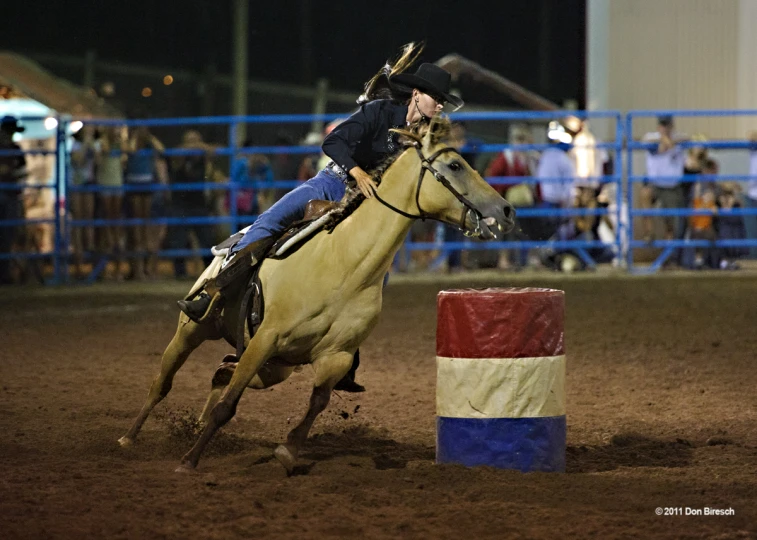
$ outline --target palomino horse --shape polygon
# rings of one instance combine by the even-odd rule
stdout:
[[[225,390],[209,398],[203,417],[206,423],[196,443],[184,457],[177,471],[189,471],[196,467],[203,450],[216,431],[230,420],[246,387],[266,388],[285,380],[298,365],[312,364],[316,375],[309,408],[303,419],[289,434],[285,443],[278,446],[274,454],[290,474],[315,419],[327,407],[333,387],[350,369],[354,352],[377,323],[382,303],[382,281],[415,218],[423,216],[454,224],[485,239],[495,239],[498,231],[507,232],[513,227],[514,209],[464,161],[458,152],[442,143],[449,130],[449,121],[434,118],[424,136],[401,131],[411,142],[383,173],[376,196],[366,200],[330,234],[320,233],[284,260],[264,260],[259,274],[265,300],[265,316],[259,328],[245,349]],[[131,429],[119,441],[123,446],[131,445],[152,408],[168,394],[174,376],[193,350],[206,340],[222,338],[220,330],[214,324],[197,324],[181,314],[177,330],[163,356],[161,371],[151,386],[147,400]],[[227,302],[223,317],[226,328],[235,329],[241,300]],[[220,256],[204,271],[201,281],[217,273],[221,262]]]

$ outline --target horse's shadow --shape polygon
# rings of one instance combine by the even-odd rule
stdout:
[[[658,440],[634,433],[613,435],[608,444],[599,446],[568,446],[566,450],[566,473],[585,473],[609,471],[624,467],[653,467],[678,468],[690,465],[695,447],[688,440],[678,439],[670,441]],[[377,470],[404,469],[409,461],[435,461],[435,450],[433,446],[397,442],[365,427],[353,427],[340,433],[328,432],[311,437],[300,455],[301,464],[296,467],[293,474],[308,474],[312,468],[320,462],[343,457],[370,457]],[[269,462],[275,459],[271,453],[256,460],[255,465]],[[263,446],[274,446],[272,442]]]
[[[617,434],[611,438],[608,444],[600,446],[568,446],[566,452],[566,473],[581,473],[598,472],[614,470],[620,467],[654,467],[677,468],[689,466],[692,458],[694,449],[693,444],[686,440],[680,438],[673,441],[666,441],[654,439],[634,433]]]
[[[429,461],[435,458],[435,447],[419,444],[403,443],[384,437],[381,433],[366,427],[357,426],[348,428],[340,432],[329,432],[315,435],[309,438],[305,446],[300,453],[300,460],[302,464],[297,466],[293,474],[307,474],[317,463],[344,457],[367,457],[372,459],[374,465],[377,470],[398,469],[405,468],[410,461],[422,460]],[[269,462],[274,459],[274,455],[267,455],[259,458],[252,464],[256,465]]]

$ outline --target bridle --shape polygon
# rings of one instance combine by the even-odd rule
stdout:
[[[464,206],[460,220],[459,227],[465,235],[470,237],[479,236],[482,232],[480,224],[483,217],[471,202],[457,190],[446,177],[433,167],[433,163],[440,155],[450,152],[460,155],[457,149],[450,147],[444,147],[437,151],[427,158],[423,154],[418,143],[413,143],[413,147],[416,151],[421,161],[421,168],[418,179],[415,198],[419,214],[415,215],[403,211],[380,197],[377,191],[373,189],[376,199],[382,204],[393,211],[407,218],[423,220],[427,219],[440,220],[431,216],[422,209],[419,200],[424,177],[427,171],[460,201]],[[466,230],[465,223],[469,213],[476,226],[473,231]]]

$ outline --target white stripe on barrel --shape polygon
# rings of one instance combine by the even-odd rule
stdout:
[[[566,438],[564,328],[564,292],[555,290],[526,288],[442,291],[438,296],[437,349],[437,463],[459,463],[470,466],[485,465],[529,471],[564,471]]]

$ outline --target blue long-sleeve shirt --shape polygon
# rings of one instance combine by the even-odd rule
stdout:
[[[347,173],[356,166],[366,170],[373,168],[398,148],[396,135],[388,130],[395,128],[400,128],[406,126],[407,105],[391,100],[376,100],[363,105],[345,121],[340,124],[327,136],[322,145],[323,152]]]

